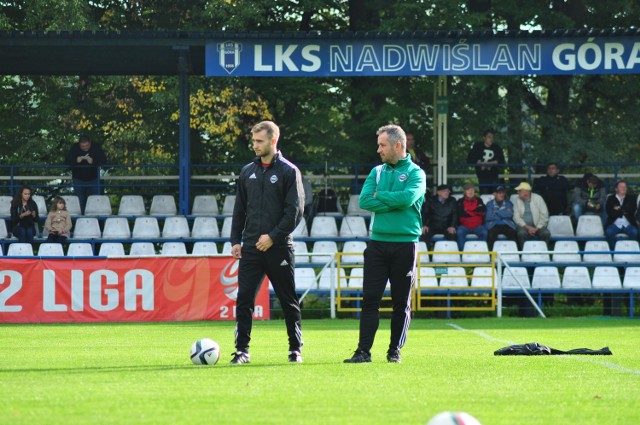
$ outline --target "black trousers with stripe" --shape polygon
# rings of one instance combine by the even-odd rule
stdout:
[[[409,242],[383,242],[370,240],[364,253],[363,299],[359,333],[359,350],[370,353],[379,324],[379,312],[381,300],[388,280],[390,284],[393,310],[391,321],[391,333],[389,351],[400,350],[405,343],[408,329],[411,318],[411,293],[415,278],[417,243]]]
[[[238,290],[236,305],[236,337],[235,344],[238,351],[248,352],[249,347],[255,301],[258,292],[266,274],[269,279],[282,307],[284,313],[290,351],[299,351],[303,345],[301,327],[301,313],[298,296],[295,291],[295,281],[294,277],[295,261],[293,247],[279,247],[273,246],[264,253],[253,247],[242,246],[242,256],[239,263]]]

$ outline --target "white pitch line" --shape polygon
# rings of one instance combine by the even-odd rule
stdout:
[[[629,369],[610,362],[594,360],[590,358],[573,355],[560,355],[559,357],[596,364],[612,369],[631,374],[640,375],[640,370]],[[467,329],[453,323],[449,323],[448,325],[457,330],[475,334],[485,339],[492,341],[504,343],[510,345],[514,345],[519,344],[516,342],[499,339],[483,332]]]

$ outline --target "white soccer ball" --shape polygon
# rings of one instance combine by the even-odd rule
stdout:
[[[215,365],[218,361],[220,357],[220,347],[218,343],[208,338],[202,338],[193,343],[191,347],[190,354],[191,361],[196,365]]]
[[[463,412],[441,412],[429,420],[428,425],[481,425],[479,421],[475,418],[467,413]]]

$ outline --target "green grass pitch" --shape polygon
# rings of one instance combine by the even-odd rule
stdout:
[[[342,364],[356,347],[358,320],[304,320],[304,364],[287,364],[285,323],[278,320],[254,323],[251,365],[228,366],[233,346],[233,322],[210,322],[130,324],[0,325],[0,423],[5,424],[338,424],[424,424],[435,414],[445,410],[469,412],[486,425],[525,423],[530,424],[627,424],[638,423],[640,394],[640,322],[629,319],[581,318],[577,319],[491,319],[413,320],[401,364],[386,364],[385,353],[389,335],[389,321],[382,320],[373,351],[373,364]],[[561,349],[610,347],[614,356],[494,357],[493,351],[509,344],[535,342]],[[220,343],[223,352],[218,366],[192,366],[188,355],[191,343],[206,336]]]

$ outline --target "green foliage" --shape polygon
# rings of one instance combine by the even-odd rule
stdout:
[[[25,31],[116,30],[350,31],[502,30],[574,28],[624,28],[638,24],[640,5],[633,0],[572,0],[562,1],[530,0],[404,0],[388,1],[192,0],[162,1],[78,0],[0,1],[0,29]],[[322,163],[325,158],[344,163],[377,162],[374,133],[379,126],[393,121],[414,132],[421,147],[431,154],[433,138],[434,77],[341,78],[242,78],[213,79],[190,77],[192,157],[196,163],[244,162],[253,155],[248,147],[250,126],[261,119],[274,119],[282,128],[282,150],[297,163]],[[498,129],[498,142],[508,150],[510,162],[538,162],[585,163],[605,161],[629,161],[640,154],[637,144],[640,86],[636,75],[588,76],[449,77],[449,162],[464,163],[469,146],[488,126]],[[60,163],[69,144],[85,131],[103,143],[112,164],[176,163],[178,159],[178,80],[173,77],[118,77],[72,76],[67,77],[0,76],[0,159],[5,163]]]

